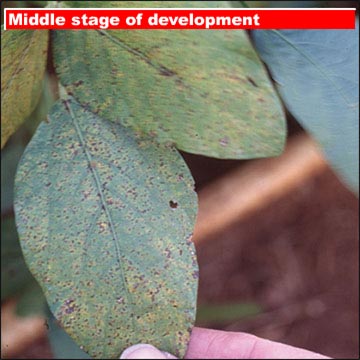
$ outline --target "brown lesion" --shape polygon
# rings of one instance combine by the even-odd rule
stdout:
[[[259,86],[257,84],[251,77],[247,76],[246,80],[247,78],[247,80],[252,86],[257,87]]]

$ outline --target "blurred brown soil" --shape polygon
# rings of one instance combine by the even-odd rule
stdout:
[[[228,324],[205,324],[206,326],[236,331],[247,331],[266,338],[305,348],[337,358],[359,358],[359,254],[358,231],[358,199],[342,185],[331,171],[327,171],[318,176],[310,179],[304,184],[249,218],[235,223],[220,233],[213,235],[198,245],[198,255],[200,266],[200,280],[199,303],[254,302],[262,305],[264,312],[257,316]]]

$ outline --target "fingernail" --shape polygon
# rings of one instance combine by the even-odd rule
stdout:
[[[153,346],[149,344],[139,344],[128,347],[122,354],[121,353],[120,359],[175,359],[175,357],[169,353],[163,352],[159,350]]]

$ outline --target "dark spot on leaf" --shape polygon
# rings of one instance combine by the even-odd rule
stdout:
[[[74,309],[74,306],[70,307],[69,306],[66,310],[65,308],[65,313],[68,314],[69,314],[73,313]]]
[[[229,138],[226,136],[222,138],[219,140],[220,145],[224,146],[225,148],[229,143]]]
[[[172,209],[176,209],[178,207],[178,203],[174,201],[170,200],[169,203],[169,204]]]
[[[250,77],[248,75],[247,79],[249,83],[255,87],[259,87],[258,86],[254,80]]]

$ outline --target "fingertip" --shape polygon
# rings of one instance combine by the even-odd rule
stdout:
[[[174,356],[166,352],[164,352],[159,350],[155,347],[149,344],[136,344],[124,350],[125,351],[121,354],[120,359],[177,359]]]
[[[194,328],[192,332],[186,356],[185,358],[196,359],[212,358],[233,359],[252,359],[256,358],[269,359],[280,359],[284,358],[291,359],[328,359],[328,357],[310,351],[279,343],[260,338],[250,334],[238,332],[238,333],[210,329]]]

